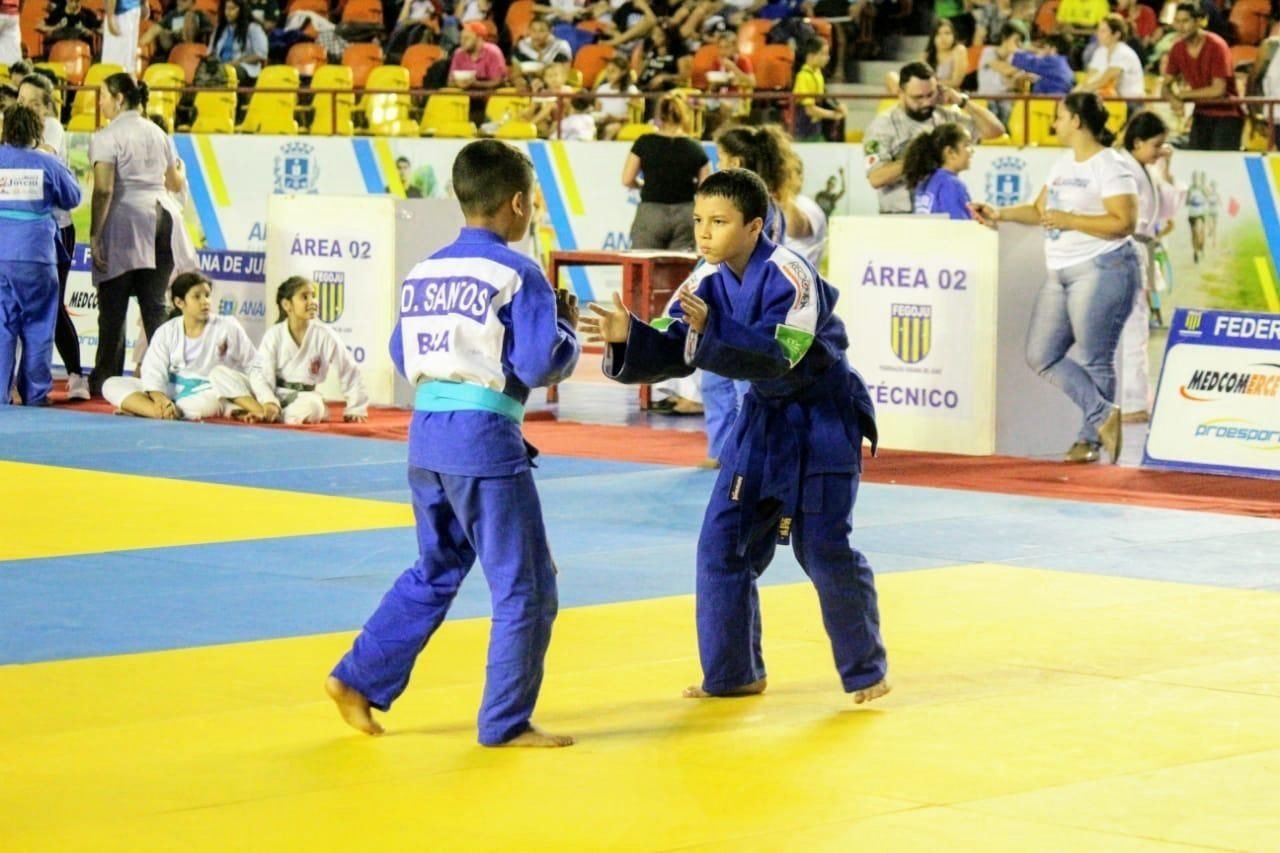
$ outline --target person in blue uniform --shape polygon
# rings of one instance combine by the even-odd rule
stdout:
[[[604,374],[623,383],[651,382],[701,369],[751,384],[721,457],[722,467],[705,514],[697,549],[696,620],[703,681],[685,691],[687,697],[758,694],[766,688],[757,579],[770,563],[778,543],[791,543],[801,566],[814,583],[842,685],[859,705],[889,692],[873,573],[865,557],[850,544],[851,515],[860,473],[863,438],[877,442],[873,407],[863,380],[846,362],[847,336],[842,322],[832,313],[838,292],[801,257],[761,235],[770,195],[760,178],[748,170],[730,169],[709,175],[695,194],[694,223],[698,249],[706,262],[685,283],[664,332],[632,317],[616,294],[611,308],[594,304],[581,324],[589,342],[605,342]]]
[[[51,155],[35,150],[43,135],[43,121],[31,108],[13,104],[4,111],[0,153],[0,380],[3,384],[3,403],[9,403],[9,387],[14,375],[17,344],[22,343],[21,369],[17,379],[17,391],[25,405],[46,405],[52,384],[51,358],[59,301],[54,209],[72,210],[80,203],[81,191],[71,171]]]
[[[573,294],[552,289],[536,262],[506,245],[527,235],[532,209],[532,166],[526,155],[498,140],[480,140],[464,146],[454,162],[451,180],[467,223],[455,241],[418,264],[401,286],[399,319],[390,343],[392,361],[417,390],[409,436],[409,475],[419,548],[418,561],[398,578],[328,679],[325,686],[347,723],[368,734],[382,733],[370,709],[386,711],[406,687],[416,659],[443,620],[462,582],[478,558],[489,584],[493,608],[485,687],[479,715],[479,742],[486,746],[558,747],[573,744],[573,737],[541,731],[530,722],[543,678],[543,664],[558,606],[555,574],[531,469],[532,449],[522,440],[521,425],[529,389],[562,381],[570,375],[581,353],[574,329],[579,315]]]
[[[973,144],[966,129],[955,123],[946,123],[919,135],[908,144],[903,156],[903,178],[913,199],[913,213],[920,215],[945,215],[952,219],[970,220],[974,216],[969,208],[970,197],[967,189],[958,174],[970,167],[973,151]]]

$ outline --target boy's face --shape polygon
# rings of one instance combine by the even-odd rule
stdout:
[[[731,199],[719,196],[697,195],[694,200],[694,234],[698,252],[709,264],[729,261],[732,267],[747,259],[754,249],[763,227],[762,219],[756,218],[745,224],[743,214]]]

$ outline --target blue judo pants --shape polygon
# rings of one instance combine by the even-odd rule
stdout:
[[[704,370],[702,374],[701,386],[703,397],[705,427],[708,439],[708,458],[718,459],[724,443],[731,434],[744,397],[750,386],[750,381],[732,380]]]
[[[696,620],[704,690],[715,695],[767,677],[762,650],[761,617],[757,581],[775,554],[781,510],[780,501],[764,499],[757,509],[746,554],[738,555],[738,532],[742,506],[728,497],[735,473],[722,468],[706,512],[698,545],[696,591]],[[824,626],[831,642],[836,667],[845,691],[852,692],[880,682],[887,675],[887,659],[880,632],[878,606],[873,573],[868,561],[850,542],[852,509],[859,481],[858,474],[813,474],[804,478],[791,527],[792,545],[797,559],[817,590]]]
[[[558,606],[557,588],[539,501],[531,472],[488,478],[446,475],[410,466],[409,475],[419,548],[419,560],[399,577],[365,625],[349,653],[340,661],[331,674],[363,695],[373,707],[386,711],[406,687],[416,659],[445,617],[462,582],[478,558],[491,590],[492,618],[484,694],[479,714],[479,743],[498,745],[528,730],[543,678],[544,660]]]
[[[17,344],[22,343],[21,368],[17,376],[19,394],[26,405],[45,405],[52,386],[51,360],[58,309],[59,290],[56,264],[19,261],[5,261],[0,264],[0,378],[3,382],[3,404],[9,403],[9,387],[14,378]]]

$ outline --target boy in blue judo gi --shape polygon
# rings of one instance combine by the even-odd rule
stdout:
[[[580,352],[574,329],[579,314],[573,294],[552,289],[536,262],[506,246],[528,234],[533,174],[530,160],[517,150],[497,140],[480,140],[463,147],[452,168],[453,187],[467,223],[456,240],[417,265],[401,287],[399,320],[390,343],[393,362],[417,389],[409,436],[409,475],[419,548],[418,562],[399,577],[325,684],[347,723],[371,735],[382,731],[369,709],[386,711],[407,685],[416,658],[445,617],[463,579],[479,558],[491,591],[492,619],[484,694],[479,714],[479,743],[488,746],[568,747],[574,739],[541,731],[530,723],[543,676],[544,660],[558,606],[555,575],[531,469],[531,450],[522,439],[521,426],[529,388],[560,382],[572,372]]]
[[[688,374],[695,368],[752,383],[721,457],[722,466],[705,515],[697,549],[696,618],[703,682],[684,691],[686,697],[730,696],[762,693],[766,685],[757,579],[770,563],[777,543],[791,541],[799,562],[814,584],[842,685],[859,705],[889,692],[873,573],[867,561],[850,543],[851,513],[859,479],[863,436],[876,442],[873,406],[862,380],[846,361],[847,338],[843,323],[832,313],[837,293],[802,257],[761,235],[770,197],[762,180],[751,171],[731,169],[709,175],[694,196],[695,239],[703,262],[680,288],[680,297],[662,331],[633,318],[616,295],[613,307],[589,306],[595,316],[581,320],[588,341],[607,343],[603,371],[623,383],[651,382]]]
[[[0,380],[3,384],[3,404],[9,403],[9,388],[14,375],[17,344],[22,343],[21,369],[17,378],[17,391],[25,405],[46,405],[52,384],[51,359],[58,308],[57,251],[62,250],[52,209],[72,210],[80,203],[81,191],[71,171],[51,155],[35,150],[43,135],[42,121],[30,108],[12,104],[3,113],[3,143],[0,147]]]

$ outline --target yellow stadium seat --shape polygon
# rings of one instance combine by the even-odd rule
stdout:
[[[233,133],[235,128],[236,94],[232,91],[212,90],[203,90],[196,93],[195,100],[196,119],[191,126],[190,132],[207,134],[220,133]]]
[[[440,92],[428,96],[421,123],[421,132],[425,135],[432,135],[444,138],[467,138],[475,136],[476,130],[474,124],[469,120],[470,100],[469,95]]]
[[[486,102],[485,115],[487,120],[498,124],[502,124],[518,116],[530,107],[531,102],[529,97],[516,94],[517,90],[512,88],[498,88],[490,95]]]
[[[538,138],[537,127],[532,122],[517,120],[510,120],[499,126],[494,134],[495,138],[517,140],[529,140]]]
[[[262,69],[249,103],[244,120],[238,129],[240,132],[288,135],[297,135],[299,128],[295,117],[300,79],[297,69],[287,65],[273,65]]]
[[[311,104],[312,118],[308,131],[313,135],[330,135],[351,136],[354,131],[352,116],[355,104],[353,73],[350,67],[329,64],[317,68],[311,82],[311,87],[315,93]]]
[[[416,136],[419,132],[419,124],[411,118],[410,81],[410,73],[407,68],[397,65],[381,65],[372,69],[366,81],[365,92],[358,108],[365,116],[370,134],[381,136]],[[376,94],[370,94],[369,90],[391,90]]]
[[[621,126],[615,139],[618,141],[633,141],[639,137],[656,131],[656,129],[651,123],[629,122]]]
[[[70,118],[67,125],[67,130],[75,132],[90,132],[105,125],[107,120],[97,113],[98,90],[104,80],[114,74],[122,72],[122,67],[115,64],[94,64],[88,70],[84,79],[83,87],[76,92],[72,105]]]
[[[186,85],[185,72],[181,65],[170,63],[156,63],[148,66],[144,73],[143,78],[150,91],[147,108],[148,115],[157,115],[164,119],[170,129],[175,128],[176,110],[182,95],[179,90]]]
[[[1109,117],[1106,128],[1110,130],[1113,134],[1120,135],[1127,121],[1128,113],[1126,102],[1121,101],[1106,100],[1105,104]]]

